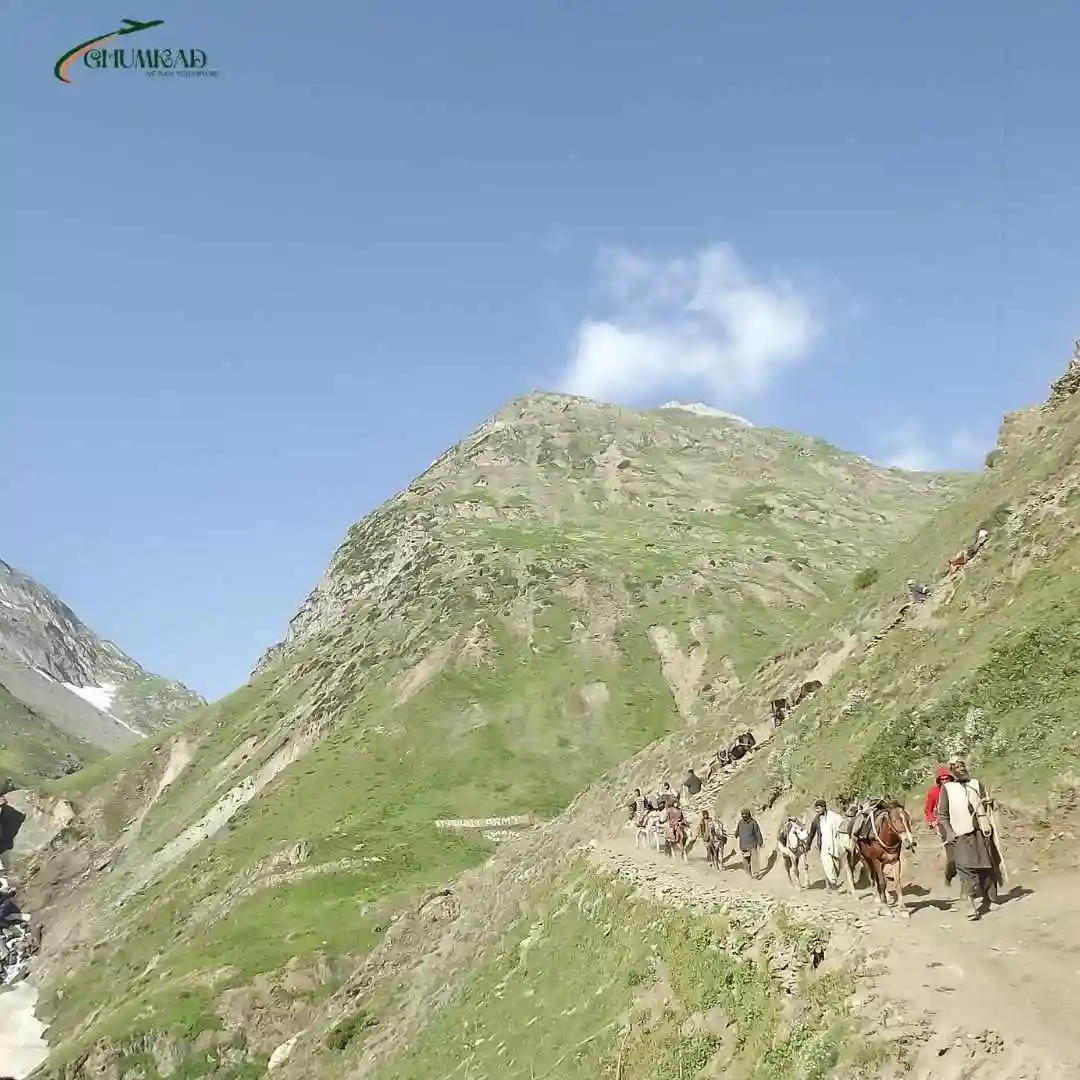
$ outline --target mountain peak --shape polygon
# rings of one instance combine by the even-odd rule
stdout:
[[[112,643],[97,636],[54,593],[8,563],[0,562],[0,714],[16,717],[4,732],[4,758],[13,756],[12,771],[35,764],[48,770],[57,757],[46,746],[82,759],[93,755],[94,750],[115,750],[132,744],[205,700],[181,685],[149,673]]]

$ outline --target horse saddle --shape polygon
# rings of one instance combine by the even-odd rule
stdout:
[[[875,800],[864,804],[857,809],[852,821],[851,834],[853,838],[868,841],[874,839],[875,835],[874,828],[874,816],[886,808],[885,803],[881,800]]]

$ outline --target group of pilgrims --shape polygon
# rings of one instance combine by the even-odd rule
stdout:
[[[944,880],[948,887],[959,877],[961,897],[969,904],[968,918],[978,920],[997,902],[1004,877],[1004,864],[994,811],[995,803],[980,780],[971,775],[964,760],[956,760],[939,768],[924,801],[925,824],[940,838],[945,857]],[[705,785],[691,766],[679,791],[665,780],[653,796],[636,788],[629,809],[639,829],[644,829],[651,817],[660,828],[669,853],[689,840],[702,841],[708,861],[721,869],[726,863],[728,842],[732,835],[745,873],[754,878],[760,876],[759,861],[765,843],[760,825],[750,810],[743,807],[729,834],[722,821],[707,808],[702,809],[696,832],[691,839],[681,796],[696,797]],[[780,848],[789,843],[789,830],[794,823],[804,830],[802,844],[805,853],[818,847],[826,890],[841,889],[843,862],[853,848],[852,840],[863,835],[878,803],[849,806],[845,814],[829,807],[825,799],[817,799],[808,828],[791,816],[780,826],[777,841]]]

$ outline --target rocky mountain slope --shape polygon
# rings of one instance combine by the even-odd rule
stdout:
[[[1068,991],[1057,964],[1075,951],[1076,867],[1080,626],[1071,598],[1080,576],[1080,351],[1044,406],[1008,416],[979,485],[942,508],[921,531],[869,565],[697,725],[687,725],[641,751],[583,792],[557,821],[513,850],[509,841],[479,872],[456,880],[451,900],[399,911],[379,946],[288,1044],[278,1075],[287,1080],[363,1077],[439,1080],[457,1068],[488,1077],[737,1077],[772,1080],[812,1077],[1054,1078],[1078,1075],[1080,1042],[1068,1022]],[[729,822],[743,804],[755,808],[768,840],[787,811],[806,814],[812,799],[907,795],[915,812],[938,762],[962,753],[994,790],[1017,901],[1034,891],[1031,908],[1006,906],[969,931],[941,880],[940,847],[925,833],[910,931],[890,919],[861,950],[866,923],[828,902],[783,903],[769,911],[736,870],[704,904],[674,891],[667,877],[641,871],[633,901],[625,890],[624,798],[631,788],[677,777],[685,760],[701,760],[749,723],[764,745],[703,798]],[[813,680],[824,684],[774,728],[762,716],[769,702]],[[966,566],[949,575],[946,564],[983,527],[990,540]],[[909,578],[932,587],[926,602],[909,604]],[[574,855],[588,841],[599,843],[599,861]],[[767,891],[792,896],[771,874]],[[700,911],[689,920],[679,908],[688,902]]]
[[[1073,360],[1044,405],[1007,415],[978,487],[939,512],[925,528],[874,565],[838,606],[827,608],[797,633],[774,663],[762,665],[731,703],[733,713],[744,717],[779,693],[816,677],[826,684],[792,712],[770,747],[725,788],[725,804],[800,808],[820,794],[835,800],[916,790],[939,762],[966,755],[1006,804],[1018,827],[1071,817],[1080,784],[1080,617],[1072,600],[1080,574],[1080,342]],[[623,767],[625,780],[646,775],[665,756],[703,753],[710,741],[691,732],[678,734]],[[947,562],[982,529],[988,532],[987,544],[964,567],[950,572]],[[911,578],[931,586],[927,600],[913,604],[905,583]]]
[[[438,819],[557,814],[604,771],[666,733],[716,727],[746,680],[821,606],[842,596],[856,575],[973,481],[882,469],[816,440],[677,408],[640,413],[558,395],[534,395],[511,404],[433,464],[416,482],[352,529],[324,577],[246,687],[115,759],[73,777],[62,790],[77,808],[78,846],[60,839],[32,878],[53,913],[44,975],[56,1049],[43,1076],[99,1077],[126,1067],[150,1078],[182,1063],[186,1076],[255,1076],[271,1050],[320,1014],[329,995],[346,993],[358,964],[376,982],[396,964],[381,960],[386,927],[425,892],[468,870],[502,905],[533,881],[528,872],[492,879],[491,842],[479,834],[432,829]],[[503,925],[494,910],[485,934]]]
[[[48,775],[60,762],[72,756],[84,761],[132,744],[205,701],[177,682],[150,674],[111,643],[98,637],[55,595],[23,573],[0,560],[0,759],[18,771]]]
[[[886,470],[811,438],[748,426],[734,417],[698,414],[678,405],[644,414],[561,394],[535,394],[512,403],[438,460],[404,492],[353,527],[324,578],[291,622],[286,639],[262,657],[255,674],[345,618],[406,623],[450,610],[454,601],[514,609],[509,618],[527,629],[540,611],[533,597],[592,590],[591,578],[609,595],[581,597],[617,616],[619,608],[669,604],[680,612],[682,600],[713,593],[712,608],[737,623],[755,623],[754,638],[784,633],[883,548],[910,530],[966,480]]]

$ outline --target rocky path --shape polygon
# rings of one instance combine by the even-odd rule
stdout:
[[[720,906],[759,910],[764,915],[782,903],[798,916],[827,924],[833,931],[833,944],[855,955],[872,955],[880,966],[872,996],[860,1007],[888,1035],[887,1002],[897,1003],[907,1018],[929,1036],[914,1066],[913,1076],[949,1080],[1080,1080],[1080,884],[1073,876],[1027,875],[1005,892],[1006,900],[977,923],[969,922],[941,880],[940,849],[918,853],[905,872],[909,918],[883,912],[869,892],[826,894],[820,887],[802,891],[790,885],[778,865],[755,881],[734,866],[719,872],[709,869],[700,851],[692,852],[689,864],[635,848],[631,830],[597,843],[591,854],[603,870],[624,878],[651,896],[707,911]]]

